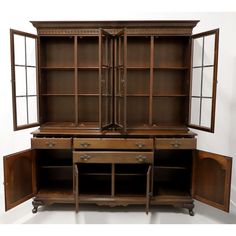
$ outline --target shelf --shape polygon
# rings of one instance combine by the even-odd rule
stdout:
[[[83,173],[79,172],[79,175],[88,176],[111,176],[111,173]]]
[[[176,170],[187,170],[187,167],[181,166],[156,166],[153,168],[157,169],[161,169]]]
[[[125,68],[132,70],[138,69],[141,70],[149,70],[150,68],[150,66],[128,66]]]
[[[40,166],[40,168],[45,169],[60,169],[58,168],[65,169],[72,169],[72,165],[68,166],[70,165],[60,165],[62,166],[58,165],[49,166],[51,165],[46,165],[44,166]]]
[[[89,94],[80,94],[82,93],[78,94],[78,96],[99,96],[99,94],[95,93],[97,94],[90,93],[92,94],[87,93]]]
[[[188,67],[171,67],[167,66],[169,67],[155,67],[152,69],[157,70],[187,70],[190,68]]]
[[[185,94],[153,94],[153,97],[186,97],[189,95]]]
[[[91,70],[89,69],[96,70],[100,68],[97,66],[81,66],[77,67],[77,69],[81,69],[84,70],[88,69]]]
[[[51,67],[48,66],[46,67],[39,67],[43,70],[73,70],[76,68],[74,67],[70,67],[64,66],[66,67],[62,66],[49,66]]]
[[[75,96],[75,94],[42,94],[42,96]]]
[[[158,186],[158,182],[156,184],[154,181],[154,185],[157,185],[158,187],[154,188],[154,196],[168,197],[181,196],[186,196],[184,197],[190,196],[190,192],[187,189],[180,186],[176,186],[165,184],[163,184]]]
[[[146,176],[146,173],[115,173],[116,176]]]
[[[127,94],[127,97],[148,97],[151,95],[147,94]]]

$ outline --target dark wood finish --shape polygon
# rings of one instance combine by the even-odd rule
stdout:
[[[160,149],[196,149],[196,139],[192,138],[157,138],[155,140],[155,147],[157,150]]]
[[[193,173],[193,196],[194,198],[207,204],[228,212],[229,212],[230,198],[231,168],[232,170],[232,158],[212,153],[201,151],[196,151],[194,160]]]
[[[113,139],[109,138],[99,138],[101,139],[93,138],[94,139],[88,138],[90,139],[86,138],[85,139],[81,138],[74,138],[73,141],[73,147],[76,149],[149,149],[153,150],[153,139],[131,139],[133,138],[125,139],[118,138]]]
[[[35,155],[34,151],[30,150],[26,150],[21,152],[20,152],[6,156],[5,155],[3,160],[4,168],[4,176],[5,198],[5,210],[8,210],[16,206],[33,197],[36,193],[36,170]]]
[[[72,145],[72,141],[71,138],[32,138],[31,141],[31,147],[35,149],[71,149]]]
[[[224,210],[228,210],[231,164],[231,160],[221,156],[199,152],[199,156],[195,155],[196,145],[196,134],[188,130],[190,111],[192,55],[192,39],[212,34],[216,34],[214,75],[217,71],[218,30],[192,36],[192,30],[198,21],[99,21],[69,22],[32,22],[37,29],[39,37],[38,43],[38,79],[40,108],[40,129],[34,131],[31,146],[35,150],[4,159],[5,176],[9,181],[5,181],[6,209],[11,208],[33,196],[33,213],[37,212],[39,206],[54,203],[74,203],[76,212],[79,210],[79,204],[88,203],[111,206],[134,204],[145,205],[147,214],[151,205],[171,205],[185,208],[193,215],[193,197]],[[28,168],[22,175],[17,186],[12,178],[19,174],[19,167]],[[13,36],[11,36],[12,64],[14,66],[14,51]],[[216,98],[216,82],[213,87],[213,102]],[[15,97],[14,78],[13,74],[13,102]],[[32,35],[14,31],[18,34],[31,37]],[[13,106],[16,118],[16,102]],[[212,113],[215,109],[215,102],[212,107]],[[12,181],[10,190],[8,182]],[[29,176],[25,185],[26,175]]]

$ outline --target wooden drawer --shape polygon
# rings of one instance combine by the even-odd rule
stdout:
[[[196,139],[194,138],[156,138],[155,141],[155,148],[158,149],[196,149]]]
[[[78,138],[74,138],[73,141],[73,147],[76,149],[153,149],[153,139],[124,139],[116,138],[118,139],[100,138],[88,139]]]
[[[73,154],[73,162],[84,163],[134,163],[138,164],[143,163],[152,163],[153,161],[153,152],[91,152],[84,152],[74,151]]]
[[[72,139],[70,138],[32,138],[31,141],[31,147],[37,149],[71,149],[72,143]]]

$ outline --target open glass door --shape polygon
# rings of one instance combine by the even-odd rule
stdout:
[[[4,175],[5,197],[5,209],[6,211],[12,208],[33,197],[36,193],[36,181],[35,154],[33,150],[27,150],[20,152],[6,156],[4,156]]]
[[[11,45],[11,57],[12,79],[12,90],[13,112],[13,120],[14,130],[18,130],[37,126],[39,125],[38,116],[39,118],[38,109],[38,86],[37,71],[38,67],[37,54],[37,36],[32,34],[14,30],[10,29]]]
[[[217,81],[218,50],[219,38],[219,29],[214,30],[198,34],[192,36],[192,58],[191,73],[190,106],[189,126],[193,128],[210,132],[214,132],[215,120],[216,95]]]
[[[115,87],[114,92],[114,114],[115,119],[114,122],[116,126],[116,128],[121,130],[122,132],[126,132],[126,120],[127,92],[127,37],[126,30],[124,29],[117,34],[115,38],[115,54],[114,59],[115,57],[114,66],[114,83]]]
[[[212,153],[197,150],[194,157],[193,168],[193,190],[192,194],[194,198],[202,202],[225,211],[229,212],[230,196],[231,173],[232,165],[232,158]]]
[[[100,107],[100,126],[101,130],[107,129],[111,126],[113,122],[112,118],[113,110],[112,112],[113,104],[113,93],[112,95],[113,87],[113,80],[112,82],[113,74],[113,44],[112,39],[113,41],[112,35],[111,35],[107,32],[101,29],[100,28],[99,43],[99,79],[100,93],[99,91],[100,99],[100,103],[99,101]]]

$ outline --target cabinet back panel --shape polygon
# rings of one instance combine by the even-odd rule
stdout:
[[[74,38],[72,37],[41,37],[40,39],[41,55],[40,53],[41,62],[41,66],[46,67],[73,67],[74,65]]]
[[[187,37],[160,37],[155,39],[154,44],[154,67],[184,67],[188,66],[188,46],[189,38]]]
[[[81,94],[98,94],[99,92],[99,85],[98,70],[78,70],[78,93]]]
[[[127,75],[127,94],[149,94],[150,76],[150,71],[148,70],[128,70]]]
[[[41,74],[41,78],[42,94],[73,94],[74,92],[74,71],[70,70],[72,71],[65,70],[67,71],[57,70],[46,70],[48,71],[43,71]]]
[[[79,96],[78,102],[79,110],[78,108],[79,114],[78,113],[79,118],[79,122],[98,122],[99,120],[99,97],[87,97],[89,96],[85,97]]]
[[[150,37],[128,37],[127,40],[127,66],[141,66],[139,67],[145,66],[149,67],[150,65]]]
[[[162,70],[160,71],[156,71],[154,72],[153,91],[154,94],[186,94],[187,90],[186,85],[186,72],[184,71],[174,71]]]
[[[81,67],[86,67],[99,66],[99,46],[98,48],[99,42],[99,38],[97,37],[80,37],[82,38],[78,38],[78,61],[78,66]]]
[[[154,97],[153,100],[153,124],[160,125],[186,125],[186,120],[185,122],[186,116],[186,111],[185,98],[181,97]]]
[[[74,96],[48,96],[43,98],[43,106],[44,122],[74,122],[75,120],[75,100]]]
[[[148,122],[149,122],[148,118],[149,112],[149,98],[147,97],[128,97],[127,100],[127,125],[132,127],[133,126],[148,126]]]

